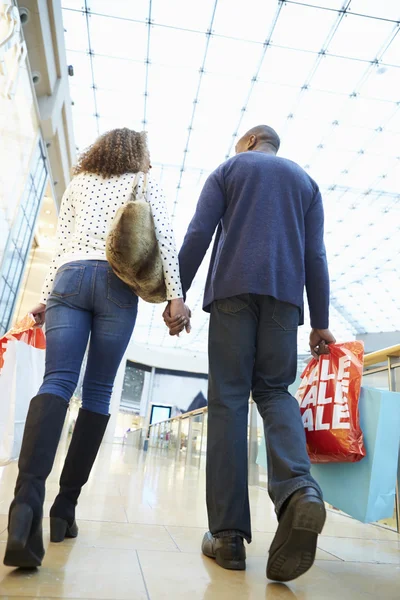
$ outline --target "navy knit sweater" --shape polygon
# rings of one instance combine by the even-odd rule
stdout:
[[[299,324],[303,324],[303,308],[304,286],[307,291],[312,327],[322,329],[329,327],[329,279],[324,240],[324,215],[321,195],[315,182],[296,164],[288,160],[260,152],[246,152],[233,157],[216,169],[206,181],[179,255],[182,284],[186,294],[206,253],[216,229],[217,233],[205,289],[204,310],[209,311],[212,301],[247,293],[268,295],[300,307],[302,314]]]

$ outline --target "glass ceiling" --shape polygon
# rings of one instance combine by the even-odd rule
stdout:
[[[323,193],[326,213],[326,238],[332,282],[331,330],[342,341],[358,333],[400,330],[399,306],[400,188],[400,0],[312,0],[306,1],[248,0],[244,3],[225,0],[62,0],[68,63],[74,65],[74,77],[70,79],[76,143],[80,151],[107,129],[124,126],[148,132],[154,173],[162,182],[173,218],[178,244],[181,243],[207,174],[233,153],[237,137],[254,125],[265,123],[275,128],[283,139],[280,155],[296,161],[318,182]],[[194,310],[192,335],[170,338],[160,318],[161,308],[143,304],[134,337],[136,343],[167,348],[181,347],[193,352],[206,352],[208,319],[201,309],[207,263],[202,266],[187,300]],[[307,353],[309,326],[300,329],[299,353]]]

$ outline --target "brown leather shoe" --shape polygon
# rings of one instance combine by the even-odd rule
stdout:
[[[225,569],[232,570],[245,570],[246,566],[246,553],[244,545],[243,538],[239,536],[232,536],[219,538],[215,537],[208,531],[204,536],[202,544],[202,551],[204,555],[210,558],[215,559],[218,565]]]
[[[322,531],[326,518],[326,512],[324,503],[319,493],[313,488],[302,488],[293,494],[289,499],[280,514],[278,528],[270,549],[267,570],[267,578],[279,582],[287,582],[295,579],[307,572],[314,565],[318,536]]]

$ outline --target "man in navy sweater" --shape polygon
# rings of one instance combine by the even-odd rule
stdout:
[[[275,505],[279,526],[268,556],[267,577],[279,581],[289,581],[305,573],[314,562],[318,536],[325,522],[325,510],[321,490],[311,475],[304,430],[297,401],[287,391],[295,379],[297,368],[297,327],[303,323],[303,294],[307,291],[312,327],[310,345],[313,355],[329,352],[327,345],[335,341],[329,330],[329,280],[324,240],[324,219],[322,201],[318,186],[296,163],[277,157],[280,141],[275,131],[267,126],[258,126],[247,133],[237,144],[235,156],[217,168],[206,181],[179,256],[182,284],[187,293],[217,229],[205,291],[204,310],[210,312],[207,468],[207,503],[210,529],[203,541],[202,552],[227,569],[244,569],[246,556],[243,540],[251,541],[251,532],[247,477],[247,437],[248,401],[251,394],[264,421],[268,461],[269,493]],[[177,330],[166,312],[166,319],[173,335]]]

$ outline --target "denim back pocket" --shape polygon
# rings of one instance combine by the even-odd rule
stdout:
[[[107,283],[108,287],[107,296],[108,300],[112,302],[121,308],[132,308],[137,305],[138,301],[138,297],[133,293],[129,286],[116,276],[112,270],[108,270],[108,281]]]
[[[275,322],[285,331],[292,331],[296,330],[299,326],[300,318],[300,308],[292,304],[276,300],[275,299],[275,304],[272,317]]]
[[[235,314],[248,307],[249,305],[249,295],[247,294],[237,296],[219,300],[216,301],[216,305],[219,310],[224,313],[229,314]]]
[[[57,272],[54,282],[52,293],[55,297],[65,298],[79,295],[83,278],[85,267],[81,265],[67,265],[61,267]]]

